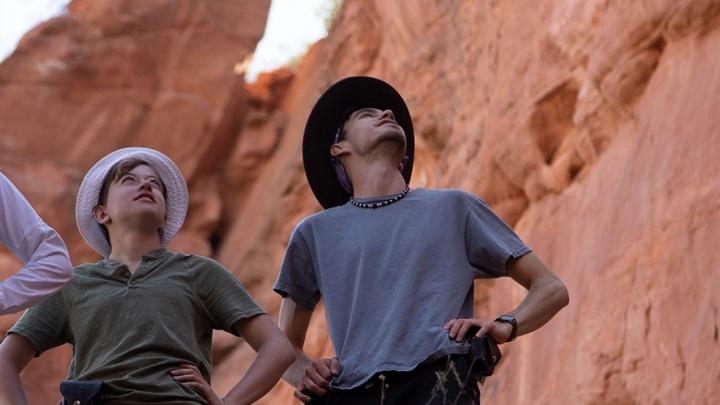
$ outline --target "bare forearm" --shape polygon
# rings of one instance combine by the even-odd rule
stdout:
[[[260,398],[265,394],[276,384],[292,361],[292,353],[288,348],[289,346],[284,338],[279,338],[268,341],[258,351],[255,359],[240,382],[228,393],[224,400],[226,403],[237,404],[250,404]]]
[[[301,383],[304,376],[305,369],[312,363],[311,359],[301,350],[295,350],[295,360],[283,375],[283,379],[293,386],[296,387]]]
[[[566,306],[569,300],[567,291],[564,285],[560,280],[553,278],[546,278],[538,281],[531,286],[526,297],[518,307],[510,312],[516,317],[518,324],[518,336],[529,333],[539,328],[546,323],[561,309]]]
[[[23,405],[29,403],[22,388],[19,373],[11,367],[6,366],[5,364],[0,364],[0,404],[18,404]]]

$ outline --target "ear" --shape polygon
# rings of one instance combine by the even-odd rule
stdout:
[[[95,218],[96,221],[100,224],[105,225],[110,222],[110,217],[105,206],[103,205],[97,205],[97,206],[93,208],[93,214]]]
[[[407,154],[399,165],[399,171],[402,172],[403,172],[405,167],[409,160],[409,156],[408,158]]]
[[[349,144],[349,143],[341,141],[341,142],[333,144],[330,149],[330,154],[332,157],[339,158],[339,157],[347,155],[351,153],[351,148]]]

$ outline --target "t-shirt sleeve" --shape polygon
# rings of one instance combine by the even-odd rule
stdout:
[[[28,309],[16,323],[8,332],[8,334],[17,334],[26,338],[36,349],[36,357],[48,350],[69,342],[70,338],[67,332],[68,319],[69,313],[69,307],[62,290],[61,290],[35,306]]]
[[[300,306],[310,310],[314,309],[320,298],[320,294],[317,281],[315,275],[309,248],[298,227],[293,233],[288,244],[278,278],[274,287],[274,291],[284,297],[289,297]]]
[[[195,280],[195,286],[197,293],[205,308],[214,329],[221,329],[233,334],[237,334],[232,327],[237,321],[265,313],[253,299],[244,286],[232,273],[219,263],[211,259],[194,257],[194,259],[204,260]]]
[[[506,265],[509,260],[518,258],[532,251],[509,226],[493,212],[483,200],[476,196],[468,195],[468,202],[469,206],[465,226],[465,239],[467,256],[471,265],[477,269],[475,276],[479,278],[488,278],[506,276],[507,272]]]

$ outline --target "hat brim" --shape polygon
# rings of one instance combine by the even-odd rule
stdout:
[[[152,149],[137,147],[130,147],[117,150],[107,155],[97,162],[87,173],[80,186],[76,201],[75,212],[77,225],[81,235],[92,249],[105,257],[109,256],[111,247],[106,238],[99,223],[95,219],[93,212],[98,203],[102,184],[111,168],[117,163],[128,158],[138,158],[150,164],[164,183],[166,190],[166,220],[160,240],[161,246],[165,247],[175,236],[184,222],[188,206],[188,189],[184,178],[178,167],[165,155]]]
[[[317,199],[325,209],[345,204],[351,196],[343,188],[337,178],[331,163],[330,149],[333,143],[336,132],[345,113],[349,110],[369,107],[392,111],[398,124],[402,127],[405,133],[408,160],[404,166],[402,174],[408,184],[411,178],[414,156],[414,135],[411,116],[402,96],[389,84],[379,79],[363,76],[355,76],[340,80],[325,91],[314,106],[308,118],[303,137],[303,162],[308,183]]]

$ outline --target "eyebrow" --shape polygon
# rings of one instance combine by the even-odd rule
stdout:
[[[137,174],[130,172],[128,172],[121,176],[119,179],[121,179],[126,176],[131,176],[136,178],[140,178],[141,177]],[[159,181],[161,181],[159,176],[152,174],[150,175],[144,177],[146,178],[150,178]]]
[[[347,118],[349,119],[354,118],[357,114],[368,111],[372,112],[375,111],[379,111],[379,109],[372,107],[365,107],[367,108],[362,108],[357,110],[350,114],[351,115]]]

